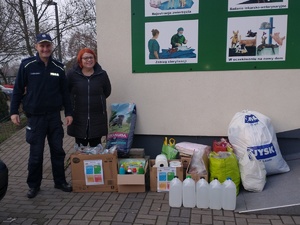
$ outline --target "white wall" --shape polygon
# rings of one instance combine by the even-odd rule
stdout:
[[[97,0],[98,59],[102,67],[108,72],[112,85],[112,94],[108,100],[108,104],[119,102],[134,102],[137,106],[137,121],[136,134],[208,136],[225,136],[230,122],[236,112],[246,109],[258,111],[271,118],[276,132],[292,130],[300,127],[300,70],[269,70],[201,72],[155,73],[132,73],[131,50],[132,46],[131,39],[131,0]]]

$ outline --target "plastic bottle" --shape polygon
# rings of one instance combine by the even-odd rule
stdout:
[[[144,174],[145,173],[144,168],[142,164],[140,164],[138,170],[137,169],[137,174]]]
[[[189,174],[183,182],[183,206],[186,207],[191,208],[195,207],[196,203],[196,195],[195,182],[191,177]]]
[[[223,182],[222,187],[222,208],[225,210],[235,210],[236,206],[236,187],[235,183],[230,179],[232,178],[227,178],[227,180]]]
[[[176,176],[175,176],[170,183],[169,194],[169,206],[172,207],[181,207],[182,205],[182,181]]]
[[[210,182],[209,187],[209,197],[210,207],[208,208],[219,210],[222,208],[222,186],[220,182],[219,182],[217,178],[214,178],[214,180]]]
[[[196,184],[196,204],[197,208],[202,208],[204,209],[209,208],[209,183],[204,179],[206,178],[201,177],[199,181]]]
[[[124,165],[122,163],[119,169],[119,174],[125,174],[126,172],[124,168]]]

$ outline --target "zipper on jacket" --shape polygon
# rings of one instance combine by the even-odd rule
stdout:
[[[85,138],[88,138],[89,131],[90,125],[89,127],[90,119],[90,79],[88,78],[86,78],[88,82],[88,97],[87,101],[88,105],[87,103],[88,111],[87,126],[86,128],[87,134],[86,133],[87,137]]]

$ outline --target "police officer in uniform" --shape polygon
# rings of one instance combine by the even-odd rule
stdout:
[[[11,119],[14,124],[20,125],[19,108],[22,102],[24,112],[27,115],[26,140],[30,145],[30,152],[28,164],[28,173],[27,182],[29,189],[27,196],[29,198],[34,198],[40,190],[43,172],[43,157],[45,138],[47,138],[50,149],[53,178],[54,180],[54,187],[66,192],[72,192],[72,187],[66,182],[64,166],[65,153],[63,149],[63,143],[64,131],[62,125],[60,110],[64,107],[65,113],[65,121],[67,126],[72,123],[72,108],[68,91],[66,78],[63,64],[53,59],[51,55],[53,50],[52,38],[47,34],[37,34],[35,47],[37,51],[36,56],[30,57],[22,60],[14,87],[10,110]]]

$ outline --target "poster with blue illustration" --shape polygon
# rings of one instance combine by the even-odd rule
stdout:
[[[157,16],[170,16],[179,15],[194,14],[199,12],[199,0],[144,0],[145,2],[145,15],[146,17]]]

